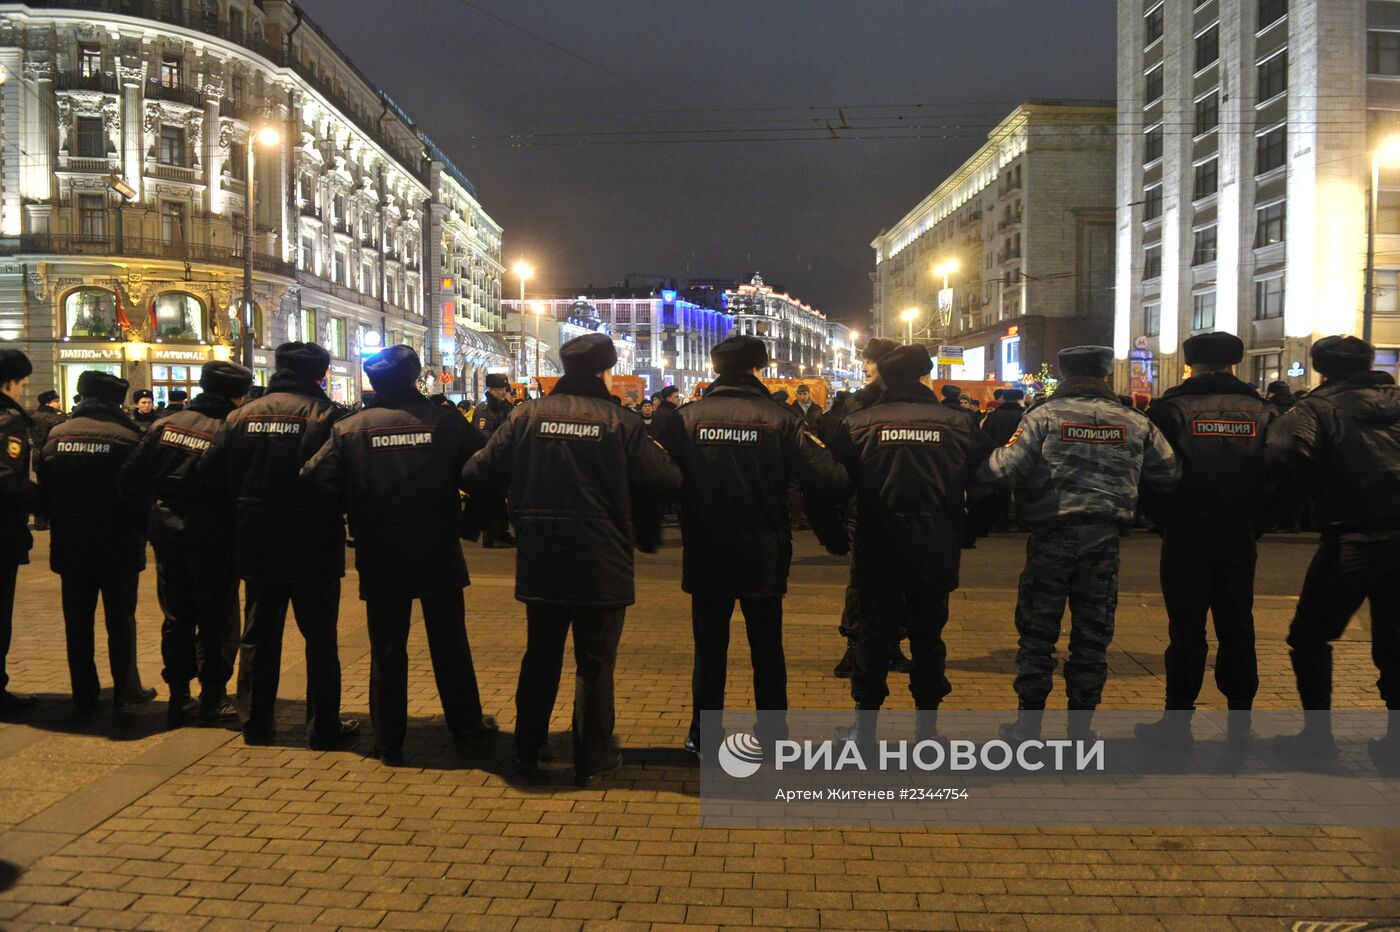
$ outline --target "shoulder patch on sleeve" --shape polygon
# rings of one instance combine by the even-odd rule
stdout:
[[[23,450],[23,443],[21,439],[14,436],[7,437],[6,452],[9,458],[13,460],[19,459]]]

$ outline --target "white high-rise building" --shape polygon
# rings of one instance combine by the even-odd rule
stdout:
[[[1367,258],[1367,210],[1373,154],[1384,138],[1400,130],[1400,3],[1345,0],[1119,0],[1117,254],[1114,337],[1120,387],[1158,392],[1182,379],[1181,342],[1195,333],[1217,330],[1238,333],[1248,348],[1240,376],[1262,388],[1280,378],[1299,388],[1315,382],[1308,358],[1309,343],[1324,334],[1362,334]],[[1380,170],[1372,337],[1379,349],[1377,366],[1395,373],[1400,342],[1400,170],[1399,166]]]

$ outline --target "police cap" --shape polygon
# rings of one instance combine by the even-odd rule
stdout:
[[[1096,345],[1082,345],[1064,348],[1058,353],[1057,360],[1061,375],[1065,377],[1081,376],[1102,378],[1108,375],[1112,369],[1113,351],[1111,347]]]
[[[1371,371],[1376,352],[1372,345],[1354,336],[1331,335],[1318,340],[1311,346],[1311,358],[1314,369],[1321,374],[1330,377],[1343,377]]]
[[[1189,365],[1214,365],[1223,366],[1236,365],[1242,361],[1245,349],[1243,341],[1236,335],[1226,332],[1212,332],[1195,335],[1184,341],[1182,345],[1185,363]]]
[[[106,372],[95,370],[83,371],[78,380],[77,389],[80,396],[85,399],[93,398],[119,405],[125,399],[129,386],[129,382]]]

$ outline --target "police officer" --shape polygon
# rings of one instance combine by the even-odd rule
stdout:
[[[795,407],[776,404],[757,374],[770,364],[765,342],[753,336],[733,336],[715,345],[710,354],[717,377],[704,399],[681,407],[660,439],[683,473],[681,527],[684,550],[682,589],[691,594],[695,652],[692,683],[693,716],[684,748],[699,756],[701,744],[700,719],[702,710],[723,710],[731,617],[737,599],[743,612],[752,659],[755,701],[758,710],[787,710],[786,670],[782,638],[782,609],[792,550],[787,490],[794,479],[807,495],[835,505],[849,495],[849,481]],[[778,723],[760,715],[759,738],[772,739],[783,735],[767,732]]]
[[[135,409],[131,415],[131,419],[137,424],[139,429],[145,431],[161,417],[162,412],[156,411],[153,392],[147,390],[138,390],[131,395]]]
[[[266,745],[274,740],[274,716],[288,603],[306,643],[308,744],[315,750],[342,747],[354,741],[359,722],[340,720],[341,672],[337,646],[337,620],[344,563],[344,525],[339,506],[307,497],[298,477],[302,467],[330,436],[332,426],[347,410],[329,399],[321,387],[329,366],[329,354],[317,344],[292,342],[275,349],[275,369],[263,396],[232,411],[200,467],[201,478],[213,495],[233,506],[235,517],[237,571],[246,583],[246,623],[241,642],[237,692],[245,744]]]
[[[862,354],[862,361],[865,377],[865,385],[849,397],[839,410],[835,407],[824,415],[821,425],[821,435],[828,445],[832,444],[846,417],[877,403],[883,392],[878,366],[879,360],[900,344],[890,340],[874,337],[868,340]],[[852,582],[846,589],[842,616],[838,630],[847,642],[845,652],[833,671],[838,678],[850,678],[855,663],[860,612],[858,592]],[[893,668],[898,672],[909,672],[908,663],[896,643],[892,660]]]
[[[1188,338],[1181,347],[1191,376],[1153,404],[1149,418],[1175,450],[1183,475],[1180,486],[1153,503],[1152,509],[1162,530],[1160,574],[1169,627],[1169,645],[1165,651],[1166,683],[1165,709],[1170,713],[1190,713],[1199,694],[1207,662],[1206,618],[1212,616],[1218,641],[1214,678],[1231,711],[1251,710],[1258,683],[1252,604],[1257,552],[1255,543],[1269,504],[1263,454],[1266,429],[1277,413],[1251,386],[1235,377],[1233,368],[1243,359],[1244,343],[1232,333],[1214,332]],[[1158,722],[1137,728],[1141,737],[1182,745],[1191,742],[1190,714],[1167,714]],[[1230,718],[1231,736],[1238,743],[1248,736],[1248,715]]]
[[[608,386],[617,355],[609,336],[595,333],[572,339],[559,349],[565,372],[548,397],[526,403],[496,430],[486,448],[470,459],[463,472],[463,487],[473,495],[499,495],[507,486],[518,521],[516,598],[526,604],[527,644],[517,691],[516,749],[522,773],[536,772],[558,688],[566,639],[572,627],[577,669],[573,735],[576,783],[590,785],[619,766],[622,758],[611,748],[614,717],[613,672],[626,607],[634,602],[632,498],[669,500],[679,491],[681,475],[662,448],[646,435],[639,418],[613,403]],[[647,527],[643,536],[652,540],[660,529]]]
[[[408,658],[407,647],[413,599],[421,603],[430,656],[447,723],[459,744],[498,730],[493,719],[484,718],[466,630],[463,590],[469,579],[458,536],[460,500],[457,488],[461,471],[470,455],[482,447],[481,434],[467,425],[454,407],[426,399],[416,386],[423,369],[414,349],[399,344],[380,351],[364,364],[375,393],[373,404],[334,424],[329,440],[301,471],[314,492],[336,502],[348,514],[371,645],[370,700],[376,755],[388,765],[400,766],[407,723]]]
[[[115,710],[120,713],[155,698],[155,690],[142,688],[136,658],[136,611],[139,575],[145,566],[145,502],[121,494],[119,473],[141,439],[141,432],[120,407],[130,385],[124,380],[101,371],[85,371],[78,380],[80,400],[69,420],[52,428],[39,457],[38,471],[41,502],[51,521],[50,568],[60,576],[67,651],[74,703],[81,714],[95,713],[101,688],[94,660],[95,613],[99,595],[103,601]]]
[[[1143,415],[1120,404],[1105,380],[1112,371],[1113,349],[1101,346],[1075,346],[1057,354],[1061,379],[1052,397],[1027,413],[1009,443],[993,452],[978,477],[1024,489],[1023,519],[1031,526],[1026,565],[1020,580],[1015,617],[1019,640],[1015,686],[1022,712],[1014,726],[1005,726],[1004,737],[1020,740],[1036,737],[1052,682],[1055,650],[1067,597],[1071,614],[1071,637],[1064,673],[1072,737],[1086,737],[1107,676],[1107,651],[1113,635],[1118,581],[1120,529],[1134,521],[1140,480],[1159,491],[1168,491],[1181,477],[1176,457],[1160,431]]]
[[[1400,640],[1400,495],[1400,391],[1387,373],[1371,371],[1375,352],[1370,344],[1351,336],[1327,336],[1310,349],[1313,366],[1323,383],[1273,423],[1266,439],[1265,458],[1272,477],[1286,490],[1310,490],[1314,512],[1323,534],[1307,573],[1287,639],[1302,706],[1306,713],[1331,709],[1332,647],[1364,600],[1370,600],[1373,659],[1379,671],[1379,694],[1391,712],[1388,736],[1372,743],[1372,751],[1395,761],[1400,755]],[[1328,715],[1306,715],[1303,733],[1279,739],[1283,751],[1336,754]]]
[[[1011,503],[1011,490],[1003,487],[976,489],[969,503],[969,522],[976,537],[985,536],[994,530],[1007,529]],[[983,419],[980,428],[993,448],[1003,446],[1015,433],[1025,412],[1023,391],[1019,389],[1000,389],[993,393],[998,404]]]
[[[19,565],[28,563],[33,540],[28,528],[29,513],[36,508],[37,491],[30,478],[31,434],[38,426],[26,413],[21,404],[33,365],[23,352],[12,349],[0,349],[0,440],[4,445],[0,458],[0,715],[32,707],[35,697],[9,691],[6,661],[12,635],[13,606]]]
[[[486,397],[473,411],[471,423],[488,440],[512,413],[515,407],[510,398],[510,384],[506,374],[490,373],[485,377]],[[515,540],[510,530],[508,510],[504,499],[494,498],[489,502],[480,503],[480,519],[482,527],[482,543],[484,548],[507,548],[515,546]]]
[[[211,724],[237,716],[226,689],[233,672],[238,643],[238,579],[231,560],[233,546],[232,515],[225,502],[211,501],[201,490],[197,471],[200,459],[224,425],[225,419],[242,401],[253,381],[250,370],[226,361],[213,361],[203,366],[200,383],[202,393],[185,409],[166,416],[152,426],[123,469],[122,482],[126,495],[150,503],[147,536],[155,552],[158,596],[164,617],[161,635],[163,677],[171,690],[166,721],[171,728],[183,725],[197,712],[200,723]],[[201,690],[197,705],[191,695],[190,682],[198,676]]]
[[[169,416],[185,409],[189,396],[187,391],[180,389],[176,389],[169,392],[169,403],[161,413],[162,417]]]
[[[874,743],[873,716],[888,695],[887,676],[890,655],[901,626],[907,631],[912,659],[909,687],[918,711],[935,712],[951,688],[945,674],[946,648],[941,635],[948,618],[948,594],[959,585],[960,543],[967,482],[987,451],[985,439],[971,428],[964,414],[941,405],[931,386],[932,360],[925,346],[913,345],[892,348],[878,363],[883,392],[878,404],[847,416],[832,445],[838,459],[847,466],[856,489],[856,524],[851,583],[859,593],[860,621],[851,691],[858,713],[851,739]],[[934,715],[919,717],[920,737],[935,736]]]

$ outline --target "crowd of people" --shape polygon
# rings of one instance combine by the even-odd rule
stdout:
[[[655,551],[666,507],[678,506],[683,552],[681,588],[691,596],[694,718],[684,747],[704,757],[699,713],[724,707],[731,617],[737,604],[745,620],[759,710],[788,708],[782,618],[792,547],[792,488],[823,547],[852,559],[842,622],[855,714],[846,739],[872,743],[903,637],[920,739],[939,740],[936,711],[950,691],[943,635],[964,549],[1011,513],[1030,532],[1015,612],[1017,718],[1002,729],[1009,740],[1037,738],[1050,692],[1066,602],[1071,616],[1063,675],[1072,736],[1087,737],[1106,681],[1117,594],[1120,534],[1144,511],[1162,531],[1161,579],[1167,612],[1166,710],[1193,710],[1207,669],[1207,616],[1219,641],[1214,676],[1232,711],[1248,711],[1258,686],[1252,607],[1257,538],[1285,503],[1307,496],[1322,536],[1287,637],[1303,709],[1331,707],[1331,646],[1365,599],[1371,602],[1373,655],[1386,708],[1400,703],[1400,388],[1373,368],[1374,348],[1354,337],[1324,337],[1310,351],[1322,385],[1285,409],[1233,375],[1244,349],[1237,336],[1214,332],[1185,341],[1190,377],[1141,411],[1111,391],[1112,349],[1086,345],[1061,351],[1055,391],[1027,407],[1019,390],[1005,390],[985,418],[955,392],[934,393],[928,349],[874,338],[864,347],[867,385],[822,411],[800,387],[792,404],[777,403],[758,376],[771,363],[762,340],[735,335],[713,348],[714,381],[699,400],[684,404],[673,387],[628,410],[608,390],[617,353],[606,335],[583,335],[560,348],[564,374],[548,395],[517,404],[504,377],[490,376],[482,404],[461,407],[421,391],[422,365],[411,347],[387,347],[364,365],[374,392],[353,412],[325,396],[328,352],[313,343],[282,344],[266,389],[255,390],[251,371],[224,361],[204,366],[199,394],[155,412],[145,396],[127,413],[128,383],[100,370],[81,374],[78,402],[66,419],[48,391],[33,413],[22,407],[33,367],[21,351],[0,351],[0,711],[18,712],[34,701],[9,689],[2,662],[10,644],[17,569],[32,548],[29,518],[50,531],[49,566],[60,578],[73,703],[81,715],[97,711],[101,686],[94,660],[95,607],[102,599],[116,712],[153,700],[136,667],[136,586],[150,543],[155,558],[169,724],[237,722],[248,745],[270,744],[288,608],[306,644],[308,744],[315,749],[349,747],[360,724],[342,718],[337,630],[348,527],[371,644],[370,700],[374,753],[389,765],[403,763],[411,603],[420,602],[436,682],[453,739],[464,745],[499,731],[481,705],[465,620],[463,538],[516,549],[516,598],[525,604],[526,634],[516,699],[515,751],[522,774],[539,770],[571,632],[576,669],[573,733],[575,781],[588,786],[615,770],[613,671],[627,607],[634,603],[634,550]],[[1335,753],[1327,719],[1314,716],[1282,746],[1297,753]],[[1168,715],[1143,733],[1184,747],[1191,741],[1189,716]],[[1372,750],[1400,756],[1400,728],[1393,728]],[[1231,744],[1250,741],[1248,719],[1231,718]],[[781,736],[781,716],[766,718],[765,743]]]

